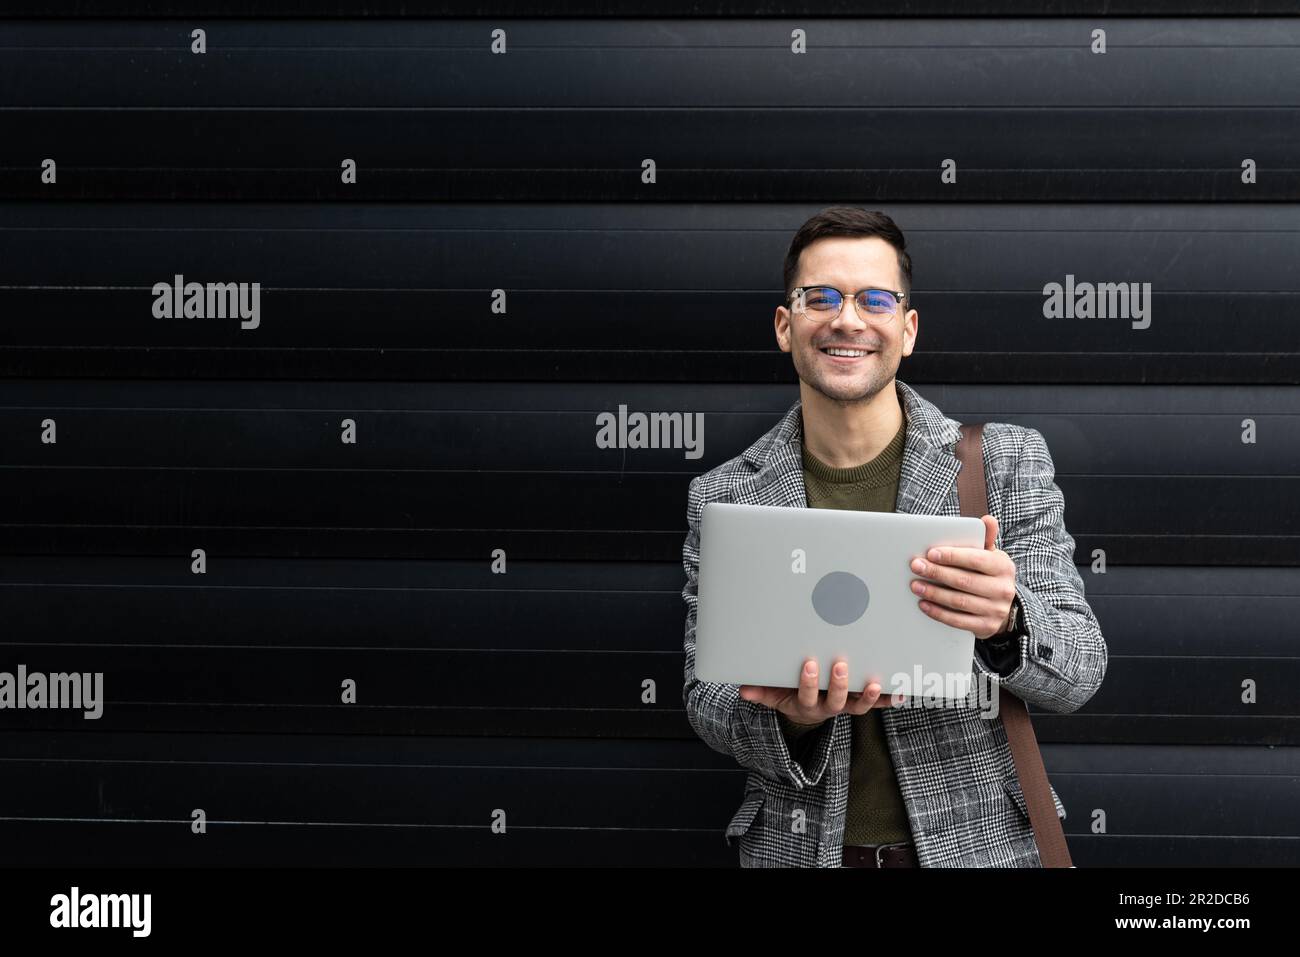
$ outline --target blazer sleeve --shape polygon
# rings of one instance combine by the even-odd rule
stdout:
[[[1003,491],[999,528],[1000,546],[1013,560],[1016,567],[1016,592],[1022,616],[1018,666],[998,679],[1013,693],[1026,702],[1051,712],[1070,713],[1082,707],[1101,686],[1109,654],[1097,620],[1085,598],[1084,584],[1074,563],[1075,541],[1065,528],[1063,494],[1054,481],[1054,464],[1042,434],[1033,428],[1024,428],[1024,440],[1013,471]],[[977,653],[976,667],[987,675],[998,675]]]
[[[834,720],[828,720],[816,730],[801,736],[796,749],[803,760],[796,760],[787,743],[776,710],[740,697],[738,684],[700,681],[695,675],[696,625],[698,597],[699,526],[704,502],[698,476],[690,482],[688,493],[688,532],[683,547],[683,564],[686,580],[682,593],[686,608],[684,644],[685,660],[683,699],[688,720],[695,733],[712,749],[734,758],[739,765],[773,780],[801,788],[818,785],[830,762]]]

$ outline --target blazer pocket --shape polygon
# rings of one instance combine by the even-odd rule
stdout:
[[[759,789],[747,792],[741,805],[731,820],[725,831],[726,842],[729,846],[734,838],[744,835],[750,828],[755,818],[761,809],[766,799],[766,792]]]

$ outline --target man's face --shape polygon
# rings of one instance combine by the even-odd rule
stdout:
[[[844,303],[838,319],[818,322],[792,312],[794,305],[778,307],[774,325],[780,349],[791,353],[796,372],[804,384],[834,401],[855,402],[871,398],[894,378],[903,356],[910,355],[915,341],[918,314],[904,301],[885,322],[863,320],[850,297],[863,288],[880,288],[897,292],[903,287],[895,248],[879,237],[831,237],[815,241],[802,251],[794,287],[834,286],[844,294]],[[852,359],[829,355],[825,350],[831,346],[866,351],[864,355]]]

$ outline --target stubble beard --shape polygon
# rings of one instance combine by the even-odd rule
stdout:
[[[864,360],[870,367],[864,373],[859,373],[851,379],[828,375],[820,366],[821,352],[810,342],[805,353],[795,353],[805,358],[795,360],[796,371],[800,379],[812,389],[831,401],[845,407],[871,402],[895,373],[889,362],[893,357],[883,350]],[[812,369],[807,368],[804,360],[813,362]]]

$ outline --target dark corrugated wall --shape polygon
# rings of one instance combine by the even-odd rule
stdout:
[[[143,12],[185,19],[20,20],[0,26],[0,671],[104,672],[104,713],[0,710],[0,838],[15,863],[735,863],[721,832],[739,799],[744,772],[694,737],[681,708],[685,485],[763,433],[795,398],[793,370],[770,331],[792,230],[819,207],[846,202],[889,211],[910,239],[921,337],[898,375],[956,419],[1010,421],[1040,429],[1052,450],[1085,585],[1111,650],[1105,686],[1079,713],[1034,715],[1077,864],[1287,864],[1300,794],[1300,507],[1300,19],[1217,19],[1215,4],[1140,4],[1115,12],[1189,15],[1154,19],[1107,18],[1083,2],[1062,18],[973,20],[953,4],[894,4],[931,19],[835,19],[763,9],[772,20],[206,20],[201,4],[166,3]],[[705,413],[705,452],[597,449],[594,416],[618,408]],[[1043,318],[1044,285],[1071,281],[1151,283],[1152,320]],[[185,281],[260,283],[259,319],[155,317],[153,285]],[[507,811],[509,839],[490,833],[494,809]],[[190,834],[195,807],[210,820],[204,839]],[[508,555],[508,575],[490,573],[494,548]],[[806,30],[808,54],[790,52],[794,29]],[[490,52],[496,28],[506,30],[507,55]],[[205,29],[206,53],[191,53],[193,28]],[[322,12],[282,3],[267,15]]]

